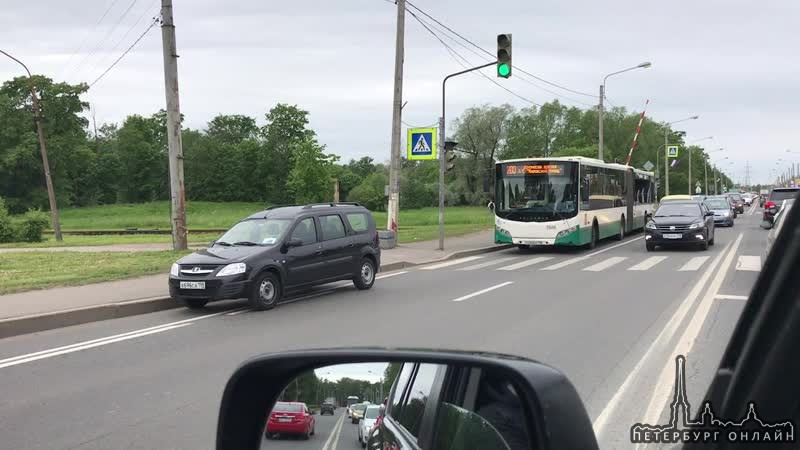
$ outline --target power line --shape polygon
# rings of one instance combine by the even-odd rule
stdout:
[[[79,69],[87,59],[94,55],[102,46],[108,39],[115,30],[137,2],[139,0],[132,0],[132,1],[105,36],[98,43],[93,49],[93,50],[86,55],[81,60],[74,68],[76,74]]]
[[[95,31],[97,27],[103,20],[108,14],[117,2],[119,0],[113,0],[108,7],[96,22],[93,26],[91,30],[87,30],[85,34],[83,39],[78,47],[70,56],[65,66],[60,73],[63,73],[69,66],[76,54],[80,52],[88,41],[90,35]]]
[[[413,17],[431,34],[442,44],[456,61],[460,65],[465,68],[470,68],[457,58],[459,58],[469,64],[468,60],[459,54],[446,43],[430,28],[418,17],[413,12],[409,11],[409,14]],[[476,72],[476,75],[482,76],[502,89],[518,98],[536,106],[542,107],[541,105],[533,101],[522,96],[502,85],[495,80],[480,72]]]
[[[108,60],[116,51],[134,29],[138,27],[142,20],[147,14],[148,11],[152,11],[158,0],[153,0],[146,8],[141,11],[141,13],[134,23],[130,26],[120,39],[119,38],[113,47],[102,60],[88,68],[86,72],[91,72],[98,67],[104,66]]]
[[[496,57],[492,53],[476,44],[462,35],[458,33],[412,3],[406,0],[407,5],[424,15],[451,33],[478,49],[485,53],[492,58]],[[565,87],[537,76],[517,66],[512,65],[513,68],[533,78],[542,82],[566,91],[585,96],[594,98],[595,95],[575,90]]]
[[[160,22],[160,18],[156,17],[150,25],[131,45],[98,77],[91,83],[89,85],[90,88],[103,78],[127,53],[134,48],[135,45],[153,28],[156,24]]]

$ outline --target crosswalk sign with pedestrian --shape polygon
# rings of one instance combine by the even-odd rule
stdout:
[[[410,160],[434,160],[437,156],[437,128],[409,128],[407,136],[407,158]]]

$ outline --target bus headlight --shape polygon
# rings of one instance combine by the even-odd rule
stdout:
[[[498,226],[496,229],[499,233],[505,236],[511,237],[511,236],[510,232]]]
[[[561,238],[570,234],[571,233],[575,232],[577,230],[577,226],[574,226],[567,229],[563,230],[556,235],[556,239]]]

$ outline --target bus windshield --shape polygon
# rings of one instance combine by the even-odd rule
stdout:
[[[497,180],[495,196],[496,215],[510,220],[531,221],[547,221],[574,217],[577,213],[577,163],[565,161],[544,162],[538,161],[516,163],[504,163],[497,166]]]

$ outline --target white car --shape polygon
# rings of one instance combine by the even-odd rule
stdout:
[[[364,417],[359,421],[358,428],[358,440],[362,447],[366,447],[370,432],[375,424],[380,414],[380,405],[374,405],[368,405],[364,413]]]
[[[742,197],[746,206],[750,206],[752,202],[753,198],[751,194],[743,194]]]

